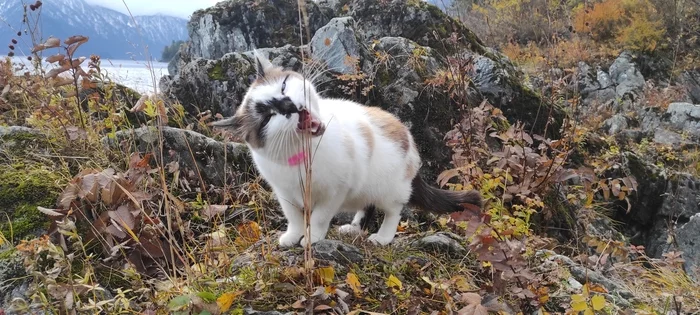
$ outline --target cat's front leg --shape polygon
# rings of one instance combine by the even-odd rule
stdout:
[[[280,247],[291,247],[299,244],[300,240],[304,235],[304,219],[302,210],[291,203],[281,198],[280,203],[281,207],[287,221],[287,230],[280,236],[279,241]]]
[[[311,245],[325,238],[327,234],[332,219],[338,211],[343,199],[341,198],[337,198],[339,195],[334,195],[336,198],[320,203],[316,204],[311,214],[310,234]],[[307,241],[305,237],[300,240],[300,246],[305,246]]]

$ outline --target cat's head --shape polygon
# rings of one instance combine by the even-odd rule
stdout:
[[[256,50],[254,56],[258,76],[250,86],[240,105],[233,116],[210,124],[215,127],[228,129],[234,133],[239,135],[251,146],[255,148],[262,148],[268,145],[279,145],[271,142],[286,141],[290,139],[301,139],[302,133],[313,136],[320,136],[325,131],[325,126],[320,119],[319,102],[319,96],[313,84],[300,73],[275,66],[265,57]]]

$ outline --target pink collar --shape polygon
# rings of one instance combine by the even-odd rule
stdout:
[[[303,163],[306,157],[305,150],[304,152],[303,150],[298,153],[292,156],[288,159],[288,162],[289,166],[295,166]]]

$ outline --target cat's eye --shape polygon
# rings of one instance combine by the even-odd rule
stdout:
[[[284,94],[286,87],[286,82],[289,76],[290,75],[287,75],[284,80],[283,80],[281,89],[281,93]]]

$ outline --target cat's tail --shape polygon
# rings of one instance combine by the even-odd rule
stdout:
[[[425,182],[421,176],[417,173],[412,182],[412,193],[409,200],[409,204],[430,212],[443,214],[448,213],[457,212],[465,210],[464,204],[471,204],[481,209],[483,205],[483,201],[480,192],[476,190],[462,191],[453,191],[440,189],[432,186]]]

